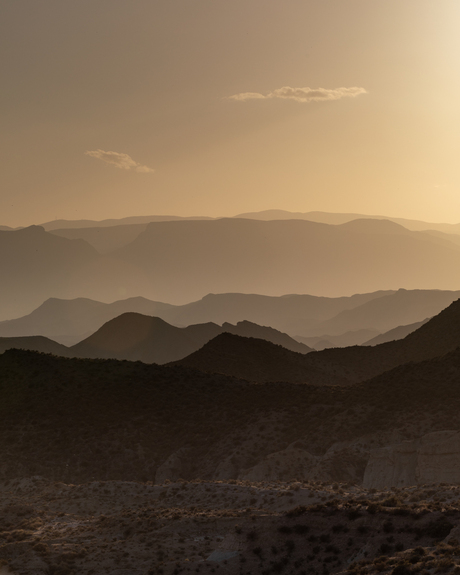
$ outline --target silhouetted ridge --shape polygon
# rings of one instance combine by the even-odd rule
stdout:
[[[460,346],[460,300],[457,300],[435,317],[402,340],[386,343],[372,347],[359,346],[329,349],[304,355],[280,353],[275,357],[276,350],[270,350],[266,346],[252,350],[249,344],[237,344],[231,339],[213,341],[193,355],[182,360],[180,364],[206,371],[215,371],[259,381],[273,381],[279,379],[279,375],[287,381],[302,381],[321,384],[331,384],[362,381],[409,362],[418,362],[444,355]],[[241,365],[248,366],[244,373]]]
[[[282,343],[304,353],[311,351],[308,347],[294,340],[287,335],[270,328],[260,326],[246,322],[241,322],[235,326],[228,324],[224,327],[211,322],[193,325],[183,328],[176,327],[157,317],[146,316],[138,313],[127,312],[107,322],[92,335],[81,342],[70,348],[70,353],[78,357],[124,359],[149,363],[166,363],[183,358],[197,350],[207,342],[227,329],[235,333],[256,333],[261,337],[268,340]]]
[[[8,338],[0,337],[0,354],[7,350],[14,349],[28,350],[33,351],[63,356],[65,357],[69,355],[68,348],[46,337],[40,336],[26,336],[24,337],[16,337]]]
[[[125,359],[150,363],[165,363],[187,355],[191,353],[220,332],[220,327],[212,323],[184,328],[177,328],[157,317],[153,317],[131,312],[127,312],[109,321],[91,336],[71,348],[72,353],[79,357]]]
[[[365,342],[360,345],[372,346],[402,339],[426,323],[431,318],[428,318],[422,321],[407,325],[402,325],[392,329],[387,332],[380,334]]]
[[[460,344],[460,299],[458,299],[449,306],[418,329],[407,336],[402,342],[404,347],[409,353],[413,354],[414,360],[420,359],[421,360],[442,355],[457,348]],[[396,346],[398,342],[392,342]]]
[[[243,337],[229,333],[222,333],[206,344],[199,350],[184,359],[173,363],[175,364],[198,369],[202,371],[221,373],[248,380],[261,382],[280,381],[311,383],[318,385],[342,385],[349,383],[344,378],[327,375],[312,367],[305,366],[304,360],[306,356],[286,349],[279,345],[260,339],[249,337]]]
[[[305,362],[326,370],[337,370],[346,376],[358,381],[370,378],[395,367],[410,362],[419,362],[444,355],[460,346],[460,300],[456,300],[448,307],[419,328],[402,339],[381,344],[374,347],[355,347],[339,349],[328,349],[306,357]]]

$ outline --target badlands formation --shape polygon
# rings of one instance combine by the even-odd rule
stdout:
[[[372,450],[364,475],[363,485],[369,488],[402,487],[419,484],[432,483],[460,483],[460,433],[456,431],[441,431],[428,434],[418,439],[404,442],[400,444]]]

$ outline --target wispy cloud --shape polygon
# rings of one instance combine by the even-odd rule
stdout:
[[[294,100],[298,102],[307,103],[313,101],[327,101],[338,100],[345,97],[355,97],[359,95],[368,93],[363,87],[343,87],[332,89],[303,87],[305,88],[294,88],[286,86],[275,90],[265,95],[259,93],[249,92],[241,93],[228,97],[231,99],[241,101],[253,99],[273,99],[273,98]]]
[[[110,151],[106,151],[99,149],[92,151],[86,151],[85,154],[113,165],[120,169],[131,170],[142,173],[150,173],[155,171],[152,168],[142,165],[134,160],[127,154]]]

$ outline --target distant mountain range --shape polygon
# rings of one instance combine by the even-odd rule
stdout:
[[[248,212],[235,215],[236,219],[240,218],[262,220],[268,221],[273,220],[299,219],[336,225],[359,219],[376,219],[393,221],[413,231],[435,230],[452,234],[460,234],[460,224],[437,223],[382,215],[370,215],[358,213],[338,213],[318,211],[302,212],[294,212],[276,209],[270,209],[254,212]],[[97,228],[137,224],[146,224],[151,222],[164,221],[197,220],[204,220],[221,219],[217,217],[201,216],[150,215],[151,216],[134,216],[117,219],[106,219],[101,221],[93,220],[70,220],[58,219],[40,224],[48,231],[60,229]],[[7,226],[0,226],[0,229],[5,228],[12,229]]]
[[[318,211],[302,212],[293,212],[273,209],[256,212],[249,212],[236,215],[235,218],[243,218],[269,221],[274,220],[298,219],[335,225],[343,224],[358,219],[387,220],[401,225],[409,230],[416,231],[424,231],[429,230],[441,232],[448,234],[460,234],[460,224],[436,223],[417,220],[380,215],[369,215],[357,213],[335,213]]]
[[[214,219],[188,219],[135,223],[129,218],[124,225],[50,231],[38,226],[12,231],[0,231],[0,318],[9,319],[29,313],[50,297],[69,299],[79,297],[108,301],[140,296],[153,300],[178,304],[202,298],[206,293],[256,293],[270,295],[309,293],[331,297],[379,290],[412,289],[457,289],[460,284],[460,242],[447,239],[443,232],[411,231],[390,220],[361,219],[335,225],[299,219],[270,220],[266,221],[243,218]],[[339,335],[327,329],[324,334]],[[312,334],[299,332],[304,337]]]
[[[126,312],[133,312],[161,318],[171,324],[180,327],[196,324],[212,323],[221,325],[225,323],[234,324],[247,320],[253,324],[268,326],[288,334],[297,340],[316,349],[364,344],[380,333],[434,316],[460,296],[460,292],[429,290],[399,290],[356,295],[350,297],[330,298],[302,295],[275,297],[252,294],[210,294],[198,301],[181,306],[152,301],[140,297],[117,301],[109,304],[83,298],[68,300],[50,298],[30,314],[17,319],[0,322],[0,337],[13,337],[39,335],[47,337],[67,346],[74,345],[91,335],[105,323]],[[396,333],[390,335],[391,340],[404,336]]]
[[[259,293],[270,290],[271,294],[298,293],[310,293],[331,296],[403,287],[410,289],[423,288],[455,289],[460,285],[460,246],[423,232],[411,232],[393,222],[374,220],[360,220],[336,226],[297,220],[275,221],[261,221],[237,219],[224,219],[209,221],[153,222],[130,244],[112,253],[113,257],[141,271],[149,279],[157,299],[165,301],[200,298],[204,291],[217,293],[228,292]]]
[[[113,220],[104,220],[100,222],[85,220],[70,221],[66,220],[56,220],[42,224],[46,231],[50,231],[54,234],[71,239],[83,239],[89,243],[101,254],[109,253],[128,244],[141,234],[151,222],[177,221],[192,220],[214,220],[222,218],[196,217],[161,216],[138,216]],[[264,221],[297,219],[333,225],[344,224],[357,219],[385,220],[396,223],[412,231],[425,231],[431,234],[460,245],[460,224],[452,224],[432,223],[414,220],[381,216],[370,216],[353,213],[341,213],[311,212],[303,213],[280,210],[267,210],[260,212],[244,213],[234,217],[236,218],[260,220]]]
[[[366,344],[372,345],[400,338],[415,330],[425,318],[434,316],[460,296],[460,292],[429,290],[400,290],[396,292],[376,292],[369,294],[360,294],[346,298],[323,298],[305,295],[274,297],[251,294],[210,294],[196,302],[180,306],[151,301],[141,297],[122,300],[109,304],[81,298],[71,300],[49,299],[30,314],[17,319],[0,322],[0,337],[44,336],[67,346],[72,346],[93,334],[107,322],[127,312],[134,312],[160,318],[177,327],[199,324],[235,324],[247,321],[254,325],[268,326],[289,335],[300,342],[316,349]],[[378,334],[389,330],[400,329],[383,337],[387,339],[370,342]],[[258,333],[252,331],[244,334],[253,337],[259,337]],[[407,327],[410,321],[415,323],[413,327]]]

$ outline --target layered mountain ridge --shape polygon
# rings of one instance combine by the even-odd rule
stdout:
[[[120,226],[127,244],[114,236],[113,242],[120,247],[111,249],[109,239],[100,239],[102,254],[82,239],[61,237],[38,226],[11,231],[0,231],[0,264],[2,268],[0,318],[8,319],[29,313],[49,297],[64,298],[84,297],[106,301],[141,296],[149,299],[179,304],[202,297],[207,293],[257,293],[271,295],[301,293],[320,294],[332,297],[360,292],[370,292],[383,289],[456,289],[459,284],[460,245],[426,232],[409,230],[391,221],[363,219],[337,225],[301,220],[259,220],[226,218],[214,220],[182,220],[149,222],[139,236]],[[107,233],[116,234],[116,229],[108,226]]]

